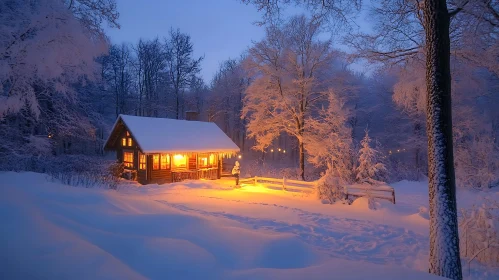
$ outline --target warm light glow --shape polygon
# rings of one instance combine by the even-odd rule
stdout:
[[[124,166],[129,168],[133,168],[133,152],[123,152],[123,160]]]
[[[281,151],[281,148],[278,148],[278,151]]]
[[[209,164],[211,165],[215,165],[216,163],[216,158],[215,154],[210,154],[209,159]]]
[[[238,155],[238,158],[241,159],[243,157],[240,155]]]
[[[158,170],[160,165],[160,159],[159,161],[160,157],[159,154],[154,154],[153,157],[153,170]]]
[[[271,148],[271,152],[274,152],[273,148],[272,150]]]
[[[146,155],[142,154],[140,154],[139,159],[139,169],[141,170],[145,170],[146,168]]]
[[[283,150],[283,153],[286,153],[286,150]]]
[[[177,154],[173,156],[173,166],[177,168],[183,168],[187,167],[187,156],[181,154]]]
[[[170,163],[170,155],[168,154],[161,154],[160,169],[169,169]]]
[[[132,138],[128,138],[128,146],[132,146]]]
[[[400,152],[400,149],[397,149],[397,152]]]
[[[127,145],[127,141],[126,138],[122,138],[122,146],[126,146]]]

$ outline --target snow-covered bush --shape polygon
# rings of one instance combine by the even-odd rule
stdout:
[[[485,198],[482,205],[480,206],[469,209],[461,209],[461,215],[459,223],[460,244],[461,256],[468,258],[468,266],[474,260],[487,264],[495,266],[499,266],[499,202]]]
[[[381,153],[370,145],[371,141],[372,141],[368,134],[368,130],[366,130],[365,135],[361,143],[361,147],[359,151],[359,165],[356,170],[356,181],[360,183],[378,184],[381,182],[385,182],[387,177],[387,171],[386,167],[384,163],[382,163]]]
[[[47,163],[48,167],[46,171],[51,177],[65,184],[75,186],[80,186],[88,188],[95,187],[104,187],[112,189],[116,189],[120,178],[123,172],[123,164],[106,160],[100,157],[91,157],[79,155],[77,156],[65,156],[53,157],[50,162]]]
[[[470,187],[478,189],[484,189],[499,186],[499,148],[491,137],[486,135],[483,135],[468,141],[461,141],[456,144],[455,168],[457,185],[460,187]]]
[[[344,188],[341,183],[341,179],[332,175],[332,173],[328,170],[317,182],[316,189],[316,193],[319,200],[325,201],[329,203],[333,203],[336,201],[344,200],[346,196]]]

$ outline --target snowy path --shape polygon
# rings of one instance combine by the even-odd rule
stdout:
[[[296,213],[300,219],[300,223],[289,223],[273,219],[254,218],[243,215],[236,215],[224,212],[211,212],[194,208],[181,204],[170,203],[166,201],[157,201],[182,211],[193,212],[206,216],[222,217],[242,223],[253,229],[296,234],[304,242],[326,252],[331,256],[351,260],[362,260],[382,264],[403,264],[407,257],[407,251],[414,255],[423,254],[427,251],[428,243],[428,238],[402,228],[378,224],[368,221],[335,217],[311,212],[276,204],[246,202],[238,200],[231,201],[244,204],[256,204],[267,208],[269,212],[278,211],[282,209],[290,210]],[[221,199],[215,197],[209,199]]]

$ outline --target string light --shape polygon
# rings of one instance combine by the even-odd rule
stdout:
[[[271,152],[274,152],[273,148],[272,150],[271,148]]]
[[[283,153],[286,153],[286,150],[283,150]]]
[[[281,151],[281,148],[278,148],[278,151]]]

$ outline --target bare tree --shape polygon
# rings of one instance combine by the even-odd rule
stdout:
[[[246,132],[245,119],[241,117],[243,105],[243,101],[244,93],[249,84],[249,80],[242,64],[242,60],[231,59],[222,62],[218,71],[212,80],[210,102],[213,111],[217,113],[216,122],[239,146],[244,151]]]
[[[115,112],[116,116],[123,113],[128,113],[127,106],[127,102],[131,94],[131,89],[133,85],[132,69],[134,61],[129,46],[125,44],[119,45],[111,45],[108,56],[104,57],[103,62],[104,79],[111,84],[114,92]]]
[[[160,95],[162,78],[165,76],[161,74],[167,72],[167,55],[164,51],[164,47],[157,38],[153,40],[149,41],[140,40],[135,49],[137,59],[136,62],[136,68],[138,92],[139,96],[139,110],[138,115],[149,116],[158,116],[160,111],[164,110],[165,106],[162,106]]]
[[[189,87],[192,81],[192,77],[199,73],[201,69],[200,66],[203,57],[197,58],[198,59],[193,58],[193,47],[189,35],[181,33],[179,29],[171,29],[170,31],[169,38],[165,40],[165,50],[167,55],[168,71],[168,76],[172,85],[175,102],[176,119],[180,119],[182,112],[181,101],[183,102],[184,91]]]

